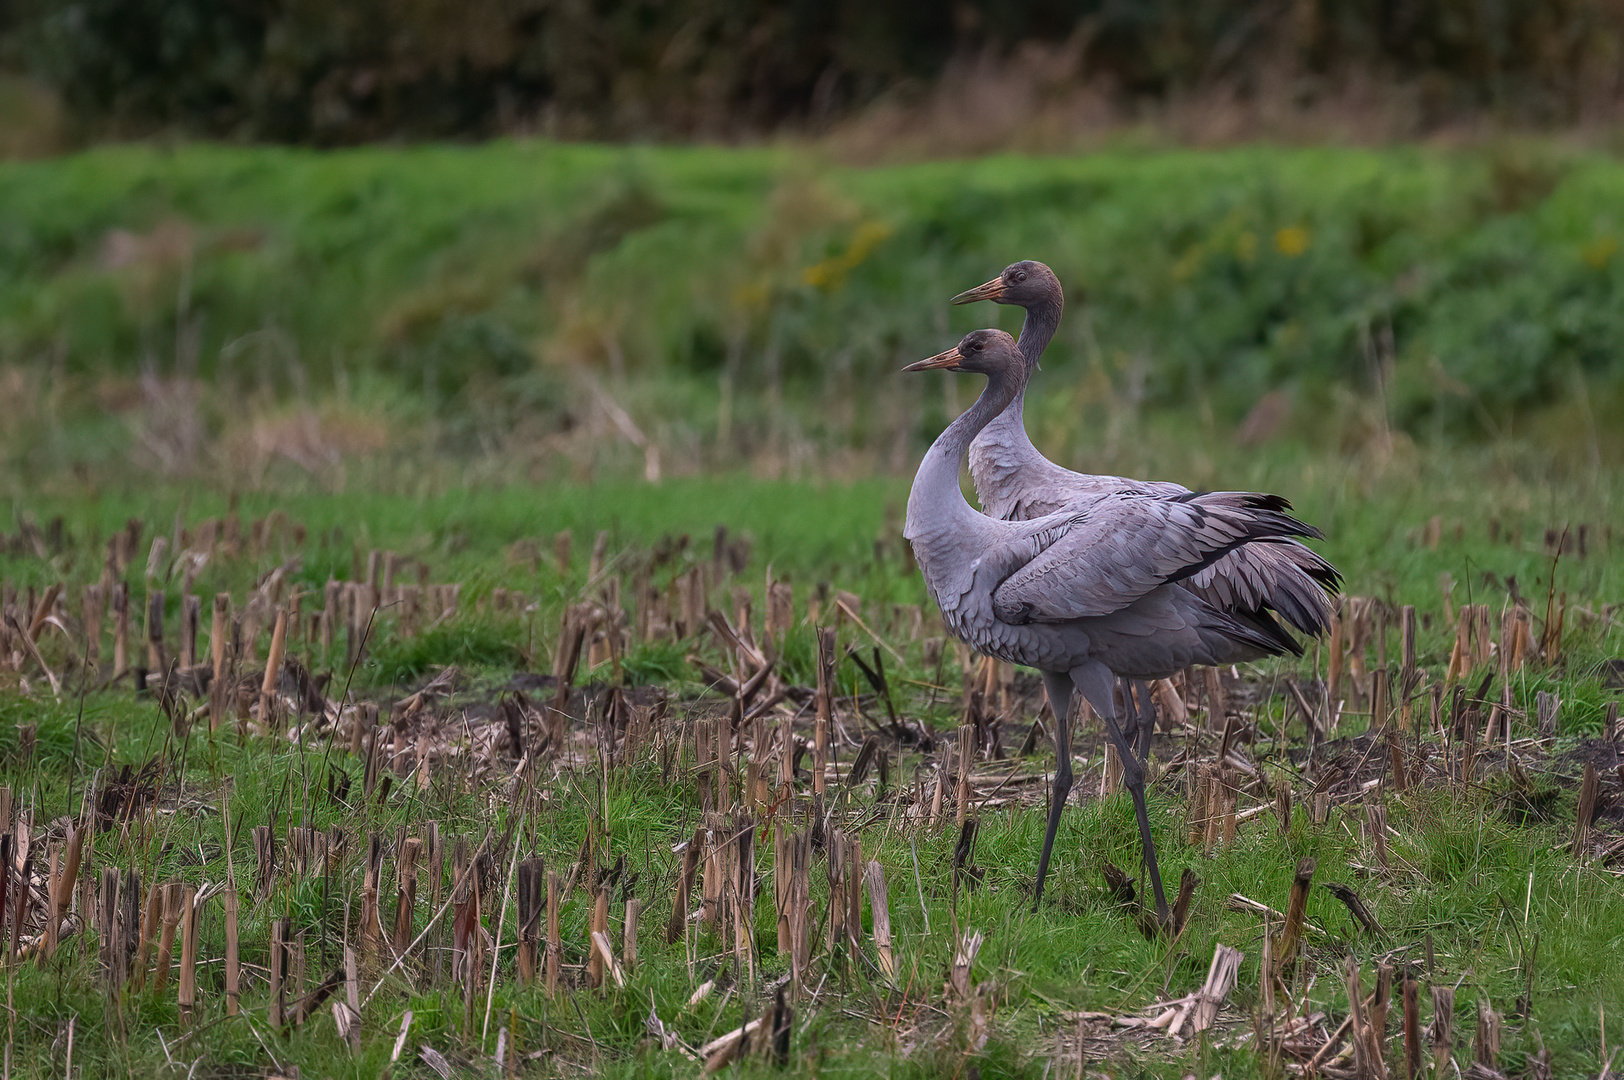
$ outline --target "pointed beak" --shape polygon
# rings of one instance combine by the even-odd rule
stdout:
[[[992,300],[997,301],[1002,298],[1005,287],[1004,281],[1000,276],[972,289],[961,293],[953,297],[949,303],[959,305],[984,300]]]
[[[904,367],[901,371],[910,372],[938,369],[956,370],[963,357],[956,346],[951,349],[923,360],[917,361]]]

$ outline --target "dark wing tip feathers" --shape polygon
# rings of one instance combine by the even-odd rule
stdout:
[[[1340,572],[1331,564],[1322,560],[1322,564],[1308,571],[1311,577],[1324,588],[1328,595],[1335,597],[1340,591],[1344,579]]]
[[[1304,655],[1304,647],[1274,618],[1274,614],[1265,610],[1254,614],[1253,619],[1257,627],[1276,648],[1273,654],[1289,653],[1297,658]]]
[[[1275,507],[1257,507],[1255,511],[1257,520],[1268,525],[1268,531],[1258,533],[1253,539],[1268,539],[1272,537],[1302,537],[1312,539],[1323,539],[1324,535],[1321,530]]]
[[[1305,654],[1303,648],[1291,634],[1285,630],[1267,609],[1246,612],[1234,611],[1223,612],[1213,608],[1223,621],[1222,632],[1230,638],[1274,656],[1289,654],[1299,657]]]
[[[1293,596],[1288,588],[1280,591],[1275,604],[1266,603],[1254,609],[1231,609],[1226,612],[1243,631],[1243,638],[1275,655],[1288,652],[1296,656],[1304,655],[1302,647],[1275,619],[1276,612],[1303,633],[1317,637],[1328,631],[1329,625],[1318,605],[1305,597]],[[1193,575],[1230,551],[1250,543],[1265,543],[1301,546],[1297,538],[1324,539],[1321,531],[1286,512],[1292,508],[1289,501],[1278,495],[1248,493],[1238,500],[1238,505],[1250,511],[1243,538],[1203,561],[1203,565],[1188,568],[1172,580]],[[1301,549],[1313,557],[1295,562],[1296,566],[1332,600],[1339,594],[1342,578],[1334,566],[1308,549]],[[1193,502],[1199,496],[1192,494],[1176,501]]]
[[[1235,636],[1274,655],[1303,655],[1303,646],[1274,618],[1277,613],[1302,632],[1316,638],[1328,631],[1329,625],[1320,606],[1307,597],[1295,596],[1289,588],[1278,591],[1275,604],[1265,603],[1255,608],[1229,608],[1223,612],[1232,621]],[[1291,515],[1292,505],[1284,496],[1264,493],[1221,494],[1219,504],[1247,512],[1244,535],[1237,542],[1209,555],[1200,565],[1187,567],[1170,581],[1190,577],[1236,548],[1252,543],[1299,544],[1298,538],[1324,540],[1323,531]],[[1310,551],[1311,558],[1294,561],[1297,568],[1320,588],[1328,598],[1334,599],[1340,591],[1342,576],[1332,564]],[[1201,500],[1215,493],[1194,491],[1175,496],[1172,501],[1188,504],[1201,521],[1210,515]]]
[[[1257,509],[1247,517],[1242,534],[1232,542],[1213,549],[1203,558],[1182,568],[1163,580],[1170,583],[1183,580],[1201,571],[1237,548],[1253,542],[1290,542],[1296,537],[1322,538],[1317,529],[1287,514],[1269,509]],[[1192,506],[1198,518],[1204,521],[1209,513],[1198,506]],[[1275,496],[1257,496],[1261,499],[1279,499]]]
[[[1252,508],[1280,512],[1293,510],[1292,504],[1285,497],[1273,494],[1252,493],[1249,497],[1248,503]]]
[[[1251,509],[1279,511],[1291,511],[1293,507],[1289,500],[1280,495],[1267,493],[1243,492],[1241,493],[1224,493],[1232,505],[1237,505]],[[1198,502],[1217,493],[1209,489],[1188,491],[1171,497],[1171,501],[1186,503]]]

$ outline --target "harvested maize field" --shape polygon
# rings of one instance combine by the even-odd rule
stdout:
[[[1614,957],[1624,919],[1624,776],[1619,572],[1624,536],[1603,519],[1552,522],[1531,511],[1412,520],[1407,501],[1337,511],[1386,522],[1405,574],[1384,583],[1347,534],[1328,549],[1350,572],[1333,634],[1299,661],[1191,671],[1154,685],[1151,818],[1177,898],[1171,934],[1148,925],[1133,818],[1097,724],[1084,717],[1074,747],[1078,779],[1043,903],[1032,913],[1031,888],[1054,761],[1042,688],[1034,674],[976,656],[947,637],[883,509],[815,557],[785,557],[769,509],[728,509],[711,530],[665,534],[634,524],[591,529],[569,490],[531,491],[532,509],[471,527],[431,499],[403,508],[395,537],[344,526],[345,498],[321,495],[127,518],[117,500],[18,520],[0,539],[0,820],[8,1066],[13,1075],[626,1075],[805,1069],[835,1075],[1596,1076],[1610,1068],[1624,988]],[[857,494],[837,486],[796,495],[809,516]],[[679,481],[664,499],[705,503]]]

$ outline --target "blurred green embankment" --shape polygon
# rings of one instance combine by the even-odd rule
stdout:
[[[947,298],[1021,257],[1050,262],[1072,300],[1028,416],[1037,441],[1060,458],[1135,467],[1143,442],[1202,440],[1382,453],[1507,438],[1584,467],[1619,461],[1624,434],[1610,419],[1624,404],[1624,166],[1606,155],[1523,141],[1476,149],[1148,151],[851,168],[792,149],[622,148],[510,140],[474,147],[372,148],[335,152],[197,145],[128,145],[0,169],[0,468],[21,490],[67,471],[332,475],[357,455],[486,463],[508,476],[675,475],[751,463],[766,476],[902,471],[973,386],[896,375],[896,368],[984,324],[1018,327],[1018,310],[948,307]]]

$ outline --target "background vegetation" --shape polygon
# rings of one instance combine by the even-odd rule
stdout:
[[[0,0],[0,785],[33,834],[36,886],[78,823],[90,830],[81,881],[111,868],[243,894],[244,1011],[226,1015],[222,900],[202,908],[198,1009],[182,1017],[170,989],[106,986],[92,902],[75,895],[61,948],[7,963],[6,1059],[15,1075],[428,1075],[492,1070],[498,1029],[520,1074],[693,1075],[690,1047],[755,1017],[786,968],[770,903],[756,905],[754,972],[732,966],[731,941],[691,918],[682,943],[662,942],[686,841],[713,795],[692,753],[696,726],[726,707],[694,663],[745,671],[726,635],[669,620],[696,598],[769,640],[798,737],[810,740],[817,626],[837,629],[834,816],[887,871],[902,980],[821,950],[797,1011],[788,1064],[832,1076],[1282,1075],[1276,1055],[1258,1053],[1264,924],[1224,902],[1236,890],[1282,909],[1297,859],[1319,860],[1309,917],[1322,927],[1285,994],[1325,1038],[1347,1011],[1346,963],[1454,988],[1459,1065],[1482,1004],[1502,1014],[1497,1078],[1617,1075],[1622,807],[1624,391],[1624,8],[1612,0],[1115,0],[873,4],[531,0]],[[1191,680],[1188,723],[1156,740],[1151,812],[1166,871],[1202,877],[1183,937],[1147,942],[1099,881],[1100,860],[1135,866],[1138,841],[1122,796],[1096,798],[1103,761],[1091,724],[1075,740],[1080,777],[1041,911],[1028,903],[1051,759],[1041,737],[1018,749],[1042,702],[1029,674],[975,705],[979,664],[947,643],[898,533],[908,477],[925,445],[977,390],[969,380],[896,372],[980,325],[1019,326],[1020,311],[946,302],[1020,257],[1051,263],[1070,301],[1027,411],[1037,445],[1072,467],[1285,494],[1317,526],[1352,598],[1335,645],[1221,676],[1229,711]],[[396,970],[366,954],[357,1039],[323,1010],[290,1028],[269,1023],[270,920],[283,915],[308,939],[314,983],[354,940],[370,833],[393,853],[430,824],[488,847],[492,873],[470,919],[499,939],[490,996],[451,980],[440,935]],[[259,699],[276,610],[297,612],[286,658],[309,668],[339,717],[379,704],[399,776],[316,730],[285,739]],[[537,855],[576,882],[560,900],[565,998],[518,985],[513,975],[512,857]],[[1247,954],[1217,1030],[1189,1045],[1126,1036],[1075,1011],[1129,1015],[1198,986],[1216,942]],[[223,593],[237,706],[216,729],[171,696],[164,651]],[[613,902],[643,901],[641,956],[624,989],[584,989],[595,869],[626,866]],[[953,814],[926,819],[959,725],[987,711],[1004,753],[976,759],[970,874],[956,868]],[[491,721],[550,697],[567,612],[593,621],[563,746],[548,746],[515,788],[516,741],[538,748],[540,712]],[[1373,670],[1399,665],[1401,606],[1418,614],[1411,726],[1372,742]],[[255,903],[253,826],[288,852],[296,828],[334,828],[349,845],[318,872],[286,859]],[[1234,840],[1192,837],[1190,775],[1238,762]],[[806,761],[762,820],[760,839],[812,822]],[[846,782],[840,768],[871,733],[893,757],[889,781]],[[988,933],[965,995],[942,988],[964,929]],[[1367,933],[1322,886],[1350,882],[1382,924]],[[1485,604],[1493,647],[1457,640],[1465,604]],[[1585,764],[1599,770],[1595,820],[1576,834]],[[888,689],[876,696],[851,660],[882,649]],[[316,707],[288,667],[281,720]],[[932,748],[870,724],[893,706]],[[793,625],[770,630],[763,615],[788,592]],[[94,828],[95,807],[124,805],[117,828]]]
[[[1123,454],[1148,436],[1142,416],[1261,444],[1277,438],[1332,450],[1510,437],[1586,466],[1618,459],[1620,431],[1604,419],[1624,405],[1624,170],[1608,156],[1519,141],[1473,150],[1240,149],[1218,153],[1124,150],[1072,158],[1018,158],[860,168],[829,163],[802,150],[618,149],[540,141],[319,153],[287,149],[115,147],[47,161],[0,165],[0,377],[18,408],[0,426],[0,460],[25,474],[134,459],[175,474],[223,463],[251,474],[274,463],[325,473],[348,453],[405,447],[499,460],[548,476],[611,464],[655,474],[696,471],[747,455],[766,471],[903,469],[953,406],[932,381],[894,377],[895,368],[982,324],[1019,325],[1013,308],[949,309],[945,300],[1021,256],[1047,259],[1068,287],[1071,304],[1032,406],[1038,440],[1063,456]]]
[[[1624,44],[1624,11],[1606,0],[1417,0],[1403,3],[1239,0],[1056,3],[1052,0],[973,0],[953,5],[914,1],[876,5],[724,0],[678,4],[479,0],[473,3],[373,0],[328,4],[299,0],[21,0],[0,13],[0,50],[56,89],[83,130],[178,128],[195,133],[332,144],[399,135],[467,137],[526,127],[578,134],[734,134],[830,123],[878,100],[916,98],[937,79],[960,77],[973,58],[1024,67],[1043,57],[1041,80],[1052,89],[1090,84],[1117,113],[1217,88],[1250,99],[1287,92],[1297,106],[1387,87],[1378,98],[1403,103],[1408,125],[1424,128],[1484,112],[1521,122],[1592,120],[1617,109],[1621,91],[1617,58]]]

